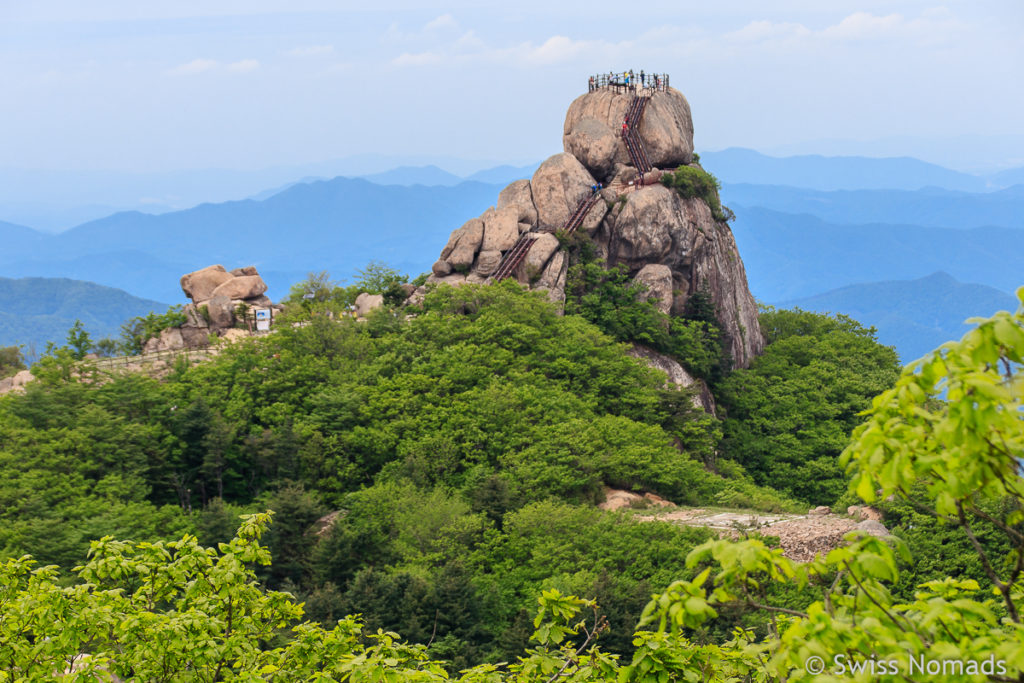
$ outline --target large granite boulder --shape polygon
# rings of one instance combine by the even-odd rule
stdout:
[[[764,345],[757,318],[757,311],[729,225],[716,221],[704,199],[687,199],[657,183],[661,170],[692,162],[693,128],[688,102],[679,92],[670,89],[651,94],[637,131],[655,168],[646,174],[640,187],[632,185],[637,173],[621,140],[621,126],[632,96],[603,89],[578,97],[569,108],[563,129],[564,152],[544,160],[531,179],[512,182],[500,193],[496,206],[453,232],[427,282],[474,283],[486,281],[520,235],[532,230],[537,238],[515,275],[519,281],[535,289],[547,289],[552,300],[562,302],[569,263],[553,235],[592,191],[599,178],[606,186],[578,229],[591,238],[594,254],[611,266],[624,265],[635,279],[645,285],[661,311],[673,316],[684,313],[689,297],[699,291],[709,291],[728,350],[736,367],[747,367]]]
[[[596,182],[584,166],[572,154],[562,153],[553,156],[542,163],[535,173],[530,182],[534,204],[538,213],[538,225],[542,230],[553,231],[561,229],[583,198],[590,194]]]
[[[215,289],[222,284],[236,277],[227,272],[222,265],[212,265],[184,275],[179,280],[183,291],[193,302],[204,301],[212,297]]]
[[[382,307],[384,302],[384,295],[376,294],[371,294],[363,292],[356,297],[354,304],[356,315],[361,318],[365,318],[372,311]]]
[[[222,296],[235,300],[251,299],[258,297],[267,291],[267,286],[263,280],[259,275],[243,275],[234,277],[225,281],[214,289],[211,297]]]
[[[651,97],[640,123],[638,131],[646,150],[650,163],[656,168],[667,169],[691,163],[693,151],[693,124],[689,104],[681,92],[671,89],[657,92]]]
[[[484,221],[479,218],[469,219],[461,228],[454,231],[450,236],[448,243],[441,253],[441,260],[447,261],[453,268],[468,268],[473,262],[482,242],[484,229]]]
[[[581,162],[595,178],[603,181],[609,179],[613,173],[616,162],[627,163],[629,158],[621,138],[621,134],[605,122],[591,117],[585,117],[575,122],[570,130],[565,134],[563,143],[565,151],[571,154]]]
[[[532,227],[537,225],[538,217],[537,209],[534,204],[530,181],[525,179],[513,182],[500,192],[496,207],[500,211],[511,206],[516,208],[518,215],[518,222]]]
[[[474,270],[475,272],[484,277],[492,275],[497,269],[502,259],[502,255],[501,251],[495,250],[488,250],[479,252]]]
[[[159,336],[150,338],[143,346],[143,353],[154,353],[164,351],[171,351],[185,348],[185,344],[181,329],[173,327],[162,330]]]
[[[231,299],[222,295],[218,295],[201,304],[206,306],[209,323],[210,327],[217,330],[222,330],[233,327],[235,322],[234,309]]]
[[[678,195],[664,186],[651,186],[627,194],[625,204],[615,220],[617,238],[614,242],[613,258],[638,270],[648,263],[660,263],[670,258],[673,250],[672,228],[680,222]]]
[[[553,234],[544,232],[538,234],[520,267],[524,280],[531,281],[536,281],[542,273],[547,262],[559,248],[560,244]]]
[[[629,156],[621,137],[622,125],[633,94],[618,93],[606,88],[580,95],[569,107],[563,128],[563,144],[565,151],[574,155],[599,179],[610,180],[613,176],[614,164],[630,164]],[[666,91],[658,91],[650,97],[637,131],[645,147],[650,163],[657,168],[671,168],[691,162],[693,150],[693,125],[689,104],[681,93],[671,88]]]
[[[519,208],[513,204],[497,210],[489,210],[482,218],[484,222],[484,231],[480,248],[480,252],[491,251],[505,251],[512,247],[518,239],[519,235],[518,223],[519,215]]]

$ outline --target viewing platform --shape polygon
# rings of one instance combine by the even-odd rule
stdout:
[[[623,94],[630,93],[643,96],[653,94],[654,92],[667,90],[669,86],[669,74],[648,74],[643,71],[637,72],[630,70],[620,73],[606,73],[590,76],[588,82],[588,91],[593,92],[606,88]]]

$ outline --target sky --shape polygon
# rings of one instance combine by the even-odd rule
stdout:
[[[463,159],[479,165],[535,162],[561,150],[562,125],[568,104],[585,90],[588,74],[629,69],[668,73],[692,105],[697,150],[747,147],[770,153],[860,153],[875,156],[910,154],[965,171],[1024,165],[1024,87],[1024,4],[1018,0],[928,1],[810,0],[633,3],[520,1],[514,3],[290,0],[179,0],[159,2],[132,0],[0,0],[0,128],[0,167],[147,172],[206,168],[255,169],[377,154],[404,159]]]

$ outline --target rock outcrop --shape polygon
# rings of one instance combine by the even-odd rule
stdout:
[[[704,381],[693,377],[684,369],[682,365],[672,358],[639,344],[633,344],[628,354],[642,361],[650,367],[666,374],[667,383],[682,389],[692,389],[694,393],[691,405],[713,415],[716,414],[716,406],[710,390]]]
[[[596,252],[610,266],[623,265],[665,314],[681,315],[691,294],[706,290],[715,304],[718,321],[735,365],[744,368],[764,348],[756,311],[732,232],[726,223],[715,219],[708,204],[701,198],[687,198],[657,182],[663,171],[693,163],[693,127],[689,104],[680,92],[670,89],[649,93],[647,106],[635,130],[654,168],[644,175],[641,185],[633,182],[639,176],[620,133],[633,96],[604,88],[579,96],[569,107],[563,130],[564,151],[545,160],[529,180],[515,180],[500,193],[496,205],[454,231],[433,266],[427,283],[487,282],[522,235],[529,232],[535,238],[525,258],[512,274],[521,284],[546,291],[553,302],[563,302],[569,262],[555,235],[600,183],[604,187],[577,229],[592,238]]]
[[[239,311],[246,311],[246,321],[252,321],[255,309],[268,308],[280,309],[265,294],[267,287],[255,266],[246,266],[228,271],[220,264],[209,266],[182,276],[181,285],[183,291],[192,301],[182,309],[187,320],[178,327],[166,329],[160,335],[147,341],[143,349],[146,353],[182,349],[195,349],[207,346],[211,336],[224,337],[242,322],[239,318]]]

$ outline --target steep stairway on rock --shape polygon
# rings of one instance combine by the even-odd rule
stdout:
[[[634,95],[631,101],[626,117],[626,126],[622,132],[622,136],[633,165],[641,175],[651,170],[652,166],[649,162],[642,140],[636,131],[646,108],[649,98],[644,96]]]
[[[518,240],[508,252],[504,256],[497,269],[492,276],[493,282],[498,282],[509,276],[522,262],[531,248],[536,237],[536,233],[528,232],[522,234]]]
[[[537,234],[534,230],[522,234],[519,239],[510,250],[506,252],[495,272],[491,277],[492,281],[497,282],[511,275],[514,270],[522,263],[532,246]],[[582,223],[588,213],[602,196],[597,192],[592,192],[580,201],[574,211],[563,225],[562,230],[571,235]]]
[[[574,212],[564,224],[562,229],[568,234],[572,234],[581,224],[590,210],[600,198],[600,193],[593,192],[580,201]]]

